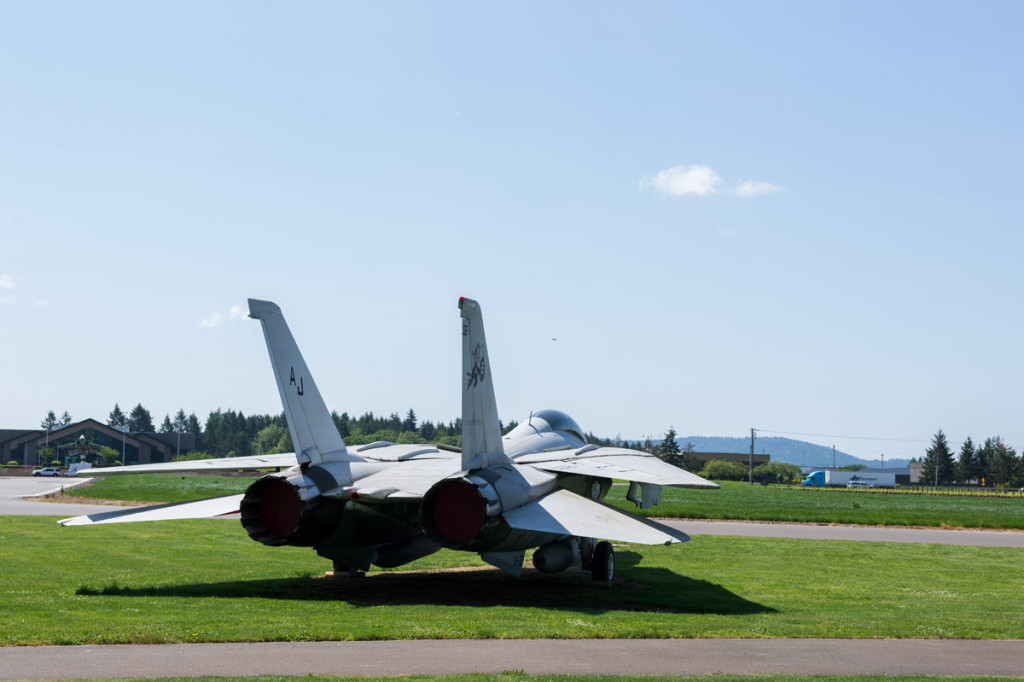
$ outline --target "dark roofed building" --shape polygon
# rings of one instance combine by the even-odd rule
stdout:
[[[55,449],[54,458],[64,461],[75,456],[75,445],[83,435],[88,443],[111,448],[117,451],[124,464],[142,464],[172,461],[179,450],[179,433],[126,433],[93,419],[88,419],[46,432],[42,429],[28,430],[0,429],[0,459],[4,462],[15,461],[28,465],[42,465],[50,462],[38,462],[37,451],[48,444]],[[180,433],[180,453],[186,453],[195,449],[195,436],[190,433]],[[98,457],[94,454],[85,454],[83,459],[94,462]]]
[[[5,464],[11,461],[25,462],[24,455],[26,443],[33,442],[36,437],[41,434],[46,434],[41,430],[9,429],[0,429],[0,460]],[[30,449],[34,452],[37,448]]]

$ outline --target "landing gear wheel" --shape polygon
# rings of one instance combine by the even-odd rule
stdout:
[[[610,586],[614,576],[614,551],[610,542],[603,541],[596,544],[594,551],[592,562],[592,576],[594,581],[606,582]]]

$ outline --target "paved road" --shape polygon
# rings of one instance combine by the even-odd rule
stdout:
[[[136,677],[275,674],[404,675],[412,674],[493,673],[517,669],[533,674],[754,674],[975,675],[1021,675],[1024,658],[1024,641],[956,640],[821,640],[799,639],[715,640],[426,640],[402,641],[48,647],[34,648],[0,648],[0,680],[84,677]]]
[[[50,515],[66,517],[114,510],[118,507],[107,505],[71,504],[48,502],[31,498],[42,496],[89,482],[91,478],[73,478],[59,477],[55,478],[29,477],[0,477],[0,516],[9,515]]]
[[[693,536],[706,535],[722,535],[789,538],[821,540],[841,540],[1002,547],[1024,548],[1024,531],[953,530],[922,528],[828,525],[716,521],[678,520],[660,520]]]
[[[43,495],[58,491],[62,488],[75,487],[93,479],[87,478],[17,476],[16,476],[0,477],[0,499],[9,499]]]

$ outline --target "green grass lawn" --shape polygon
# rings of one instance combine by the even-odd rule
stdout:
[[[887,494],[881,491],[837,489],[815,489],[781,486],[765,486],[736,482],[721,482],[721,490],[688,490],[664,487],[660,505],[641,512],[624,499],[625,486],[614,486],[607,500],[621,508],[656,517],[752,520],[945,527],[1024,529],[1024,498],[993,498]]]
[[[268,548],[250,540],[236,521],[206,520],[137,523],[63,528],[50,517],[7,517],[0,529],[0,645],[154,642],[440,638],[801,637],[1018,638],[1024,630],[1024,573],[1020,572],[1021,551],[1015,549],[702,536],[673,547],[617,547],[617,584],[603,589],[578,572],[546,576],[529,571],[523,579],[511,578],[490,567],[451,571],[440,569],[481,565],[476,556],[444,551],[406,567],[414,572],[376,572],[363,579],[328,580],[320,577],[330,564],[305,548]]]
[[[66,495],[83,498],[83,502],[89,499],[102,499],[160,503],[181,502],[244,492],[249,485],[256,480],[258,474],[233,476],[202,474],[137,474],[108,476],[88,485],[67,490]]]
[[[1024,529],[1024,498],[949,497],[925,495],[894,495],[868,490],[799,489],[782,486],[765,487],[734,482],[722,482],[721,490],[690,490],[664,487],[662,503],[641,513],[656,517],[758,520],[942,527],[995,528]],[[147,475],[110,476],[88,487],[72,489],[68,494],[80,497],[158,502],[177,502],[242,492],[254,480],[255,476],[229,477],[210,475]],[[619,485],[612,488],[607,501],[624,509],[638,511],[624,499],[626,487]]]

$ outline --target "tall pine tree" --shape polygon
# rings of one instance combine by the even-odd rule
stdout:
[[[407,413],[406,417],[402,423],[402,431],[410,431],[414,432],[417,431],[417,417],[413,409],[411,407]]]
[[[50,431],[54,430],[59,425],[59,421],[56,416],[54,410],[49,410],[40,424],[41,428]]]
[[[926,485],[948,485],[952,482],[954,475],[954,466],[952,454],[944,433],[940,428],[933,438],[931,445],[926,452],[922,465],[920,482]]]
[[[150,412],[139,403],[132,410],[128,418],[128,425],[129,431],[138,433],[141,432],[154,432],[155,430]]]
[[[1004,444],[999,437],[995,437],[995,450],[992,462],[991,473],[995,485],[1000,486],[1010,485],[1013,481],[1021,466],[1021,462],[1013,448]]]
[[[662,459],[669,463],[677,466],[681,464],[680,450],[676,438],[676,433],[673,426],[668,429],[663,440],[658,447],[658,456]]]
[[[992,471],[994,465],[996,450],[996,446],[999,441],[998,437],[994,439],[990,437],[985,439],[982,446],[977,449],[976,454],[977,470],[979,474],[979,482],[984,486],[994,486],[994,481]]]
[[[119,429],[123,429],[127,423],[127,418],[123,411],[120,409],[119,404],[115,403],[115,406],[108,416],[107,425]]]
[[[189,414],[185,429],[186,432],[192,434],[194,437],[194,449],[201,450],[205,449],[202,443],[202,429],[198,419],[194,412]]]
[[[969,436],[963,443],[960,450],[956,470],[956,477],[960,482],[967,483],[974,481],[980,481],[981,474],[978,457],[975,446],[972,439]]]

